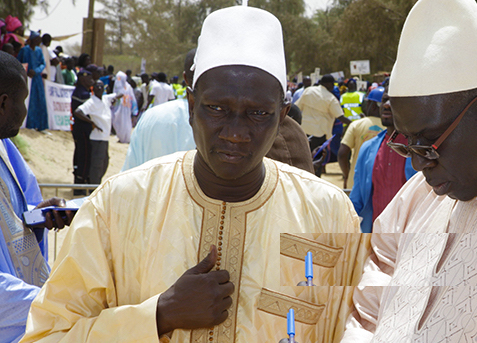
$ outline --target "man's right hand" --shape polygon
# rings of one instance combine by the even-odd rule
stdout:
[[[217,260],[217,250],[215,246],[212,246],[210,253],[198,264],[185,272],[172,286],[159,297],[156,314],[156,319],[159,336],[175,329],[186,329],[209,328],[219,324],[226,320],[228,314],[227,310],[232,304],[232,300],[230,296],[234,291],[234,285],[229,281],[230,277],[226,270],[210,271],[215,265]]]

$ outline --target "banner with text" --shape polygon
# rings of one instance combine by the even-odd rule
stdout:
[[[70,131],[71,100],[71,97],[75,87],[56,83],[44,79],[46,101],[47,105],[49,130],[57,130]]]

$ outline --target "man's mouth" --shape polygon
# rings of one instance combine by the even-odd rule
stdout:
[[[438,195],[443,195],[447,194],[449,190],[450,182],[448,181],[444,181],[446,182],[428,182],[429,185],[433,188],[434,192]]]
[[[223,162],[232,163],[236,163],[242,160],[245,156],[245,154],[240,152],[228,151],[224,151],[220,150],[216,152],[218,153],[219,159],[223,161]]]

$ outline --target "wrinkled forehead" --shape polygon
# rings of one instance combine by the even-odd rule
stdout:
[[[453,93],[439,94],[427,96],[403,97],[390,97],[390,101],[393,113],[395,126],[398,131],[409,136],[415,136],[427,131],[438,130],[445,129],[454,120],[473,98],[472,90]]]

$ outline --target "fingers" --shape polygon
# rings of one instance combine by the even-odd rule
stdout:
[[[222,285],[221,284],[222,291],[224,295],[229,296],[234,293],[235,287],[233,283],[232,282],[228,282]]]
[[[53,214],[55,222],[55,228],[59,229],[63,229],[65,225],[64,221],[59,211],[53,210]],[[64,211],[63,212],[64,214]]]
[[[217,260],[217,250],[215,246],[216,245],[212,245],[209,254],[200,262],[195,266],[191,268],[184,273],[184,275],[188,275],[197,274],[207,273],[214,267]]]
[[[50,230],[54,227],[52,217],[50,212],[46,212],[48,213],[45,213],[45,224],[44,224],[47,229]]]
[[[54,228],[58,230],[63,229],[65,226],[70,225],[73,218],[75,214],[74,212],[69,210],[65,211],[59,210],[52,210],[45,213],[45,227],[50,230]]]
[[[228,271],[226,270],[221,270],[217,271],[212,271],[210,274],[210,276],[214,278],[219,284],[223,284],[227,283],[230,279],[230,275]]]
[[[66,216],[65,226],[66,225],[70,225],[75,215],[75,212],[71,211],[72,210],[67,210],[66,212],[65,210]]]
[[[227,319],[228,315],[228,311],[226,310],[224,310],[216,319],[213,324],[214,326],[222,323]]]
[[[50,206],[65,207],[66,205],[66,201],[62,198],[56,197],[54,197],[47,200],[41,202],[36,208],[42,208]]]
[[[229,296],[225,298],[222,301],[222,307],[224,310],[229,309],[232,305],[233,301],[231,297]]]
[[[218,270],[211,271],[217,260],[217,249],[213,245],[208,255],[199,263],[185,272],[176,282],[176,283],[163,293],[158,301],[158,307],[156,315],[159,331],[164,330],[172,330],[176,328],[190,329],[201,328],[207,328],[221,323],[227,319],[228,314],[227,309],[231,307],[232,303],[231,295],[234,293],[234,285],[230,281],[230,276],[227,270]],[[162,316],[162,313],[167,313],[167,318]]]

